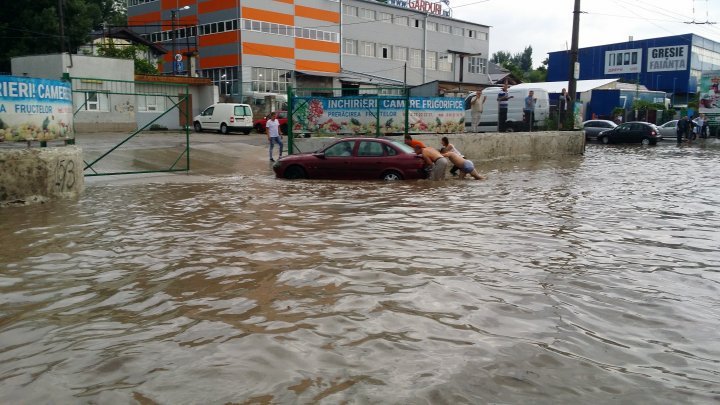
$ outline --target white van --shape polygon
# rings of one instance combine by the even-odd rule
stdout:
[[[201,132],[206,129],[209,130],[217,130],[223,134],[227,134],[232,131],[238,131],[248,135],[253,128],[253,114],[250,105],[246,104],[226,103],[216,103],[206,108],[201,114],[194,117],[193,122],[194,128],[196,132]]]
[[[530,91],[534,91],[534,97],[538,99],[535,106],[534,123],[533,128],[544,125],[544,122],[549,115],[549,97],[547,91],[537,88],[524,88],[515,90],[511,87],[508,91],[509,95],[513,97],[508,102],[507,131],[528,131],[523,120],[523,113],[524,101]],[[486,97],[477,130],[479,132],[498,132],[498,107],[497,96],[501,89],[500,87],[493,87],[482,90],[482,96]],[[471,92],[465,99],[464,105],[465,111],[465,132],[473,132],[470,104],[476,92]]]

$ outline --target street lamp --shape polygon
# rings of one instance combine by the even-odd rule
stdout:
[[[177,63],[176,56],[176,45],[175,24],[176,14],[180,11],[187,10],[191,8],[187,5],[178,9],[171,9],[171,35],[172,57],[172,75],[176,75],[177,71],[176,67]]]

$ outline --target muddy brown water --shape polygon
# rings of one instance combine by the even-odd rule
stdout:
[[[717,403],[720,399],[720,144],[711,139],[705,147],[678,148],[668,143],[655,147],[590,145],[585,156],[567,161],[485,167],[488,181],[396,182],[285,181],[273,179],[266,167],[259,175],[209,176],[168,184],[90,184],[80,200],[0,209],[0,403],[160,403],[169,404],[280,403],[516,404],[599,403]]]

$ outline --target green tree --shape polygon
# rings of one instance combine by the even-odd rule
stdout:
[[[134,70],[136,74],[157,74],[159,73],[156,66],[143,57],[148,54],[148,47],[141,45],[132,45],[116,46],[113,40],[109,40],[107,44],[102,44],[98,46],[97,51],[99,56],[111,57],[134,60]]]
[[[57,53],[62,50],[74,52],[77,47],[87,42],[92,30],[101,28],[103,24],[125,23],[124,0],[44,0],[16,1],[4,1],[0,11],[0,72],[9,72],[11,57],[48,53]],[[58,8],[62,5],[63,15],[64,39],[61,35],[60,13]]]

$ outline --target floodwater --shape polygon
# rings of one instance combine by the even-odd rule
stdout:
[[[90,185],[80,200],[0,209],[0,403],[105,403],[222,404],[226,403],[569,404],[700,404],[720,402],[720,141],[711,139],[708,145],[678,148],[670,141],[656,147],[589,145],[585,157],[565,161],[487,168],[488,181],[406,182],[288,182],[267,175],[212,177],[179,184]]]

